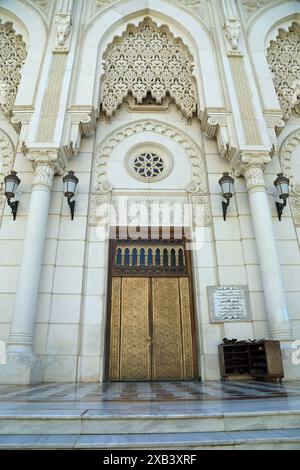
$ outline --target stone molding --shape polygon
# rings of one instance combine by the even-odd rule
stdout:
[[[111,191],[112,187],[111,183],[107,181],[107,163],[110,155],[114,148],[129,136],[142,132],[152,132],[169,137],[180,145],[184,149],[190,160],[192,169],[192,179],[187,189],[192,193],[203,192],[207,192],[206,172],[204,159],[200,149],[192,138],[179,129],[173,126],[165,124],[159,121],[151,120],[142,120],[129,123],[117,129],[100,143],[97,147],[95,161],[93,183],[93,189],[98,192],[107,192]]]
[[[3,190],[4,180],[5,175],[9,173],[12,170],[14,161],[15,151],[14,147],[8,135],[0,128],[0,157],[1,163],[0,168],[1,166],[0,177],[0,191]]]
[[[291,159],[293,150],[298,146],[300,150],[300,129],[296,129],[296,130],[286,137],[281,146],[279,153],[279,158],[282,169],[284,174],[290,179],[290,183],[291,189],[289,200],[291,210],[295,223],[298,227],[300,224],[300,181],[296,180],[292,170]]]
[[[187,46],[183,43],[182,39],[174,36],[166,25],[158,26],[147,16],[138,26],[128,25],[122,36],[115,37],[113,41],[109,44],[103,57],[104,61],[104,77],[102,85],[101,99],[102,109],[107,116],[113,116],[130,91],[138,104],[142,104],[148,93],[160,105],[168,93],[187,119],[191,118],[196,111],[197,105],[197,99],[196,80],[192,73],[193,69],[193,58]]]
[[[73,105],[68,111],[68,122],[69,132],[66,134],[69,136],[67,142],[63,146],[64,149],[69,158],[74,155],[79,151],[81,138],[82,135],[87,136],[94,134],[96,127],[96,121],[98,114],[97,110],[93,106]]]
[[[200,115],[201,124],[201,128],[205,135],[210,138],[215,137],[217,141],[218,149],[222,157],[228,159],[233,165],[239,157],[239,152],[234,130],[231,113],[223,109],[206,108]]]

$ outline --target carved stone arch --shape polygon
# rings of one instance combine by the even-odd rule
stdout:
[[[284,174],[290,179],[290,183],[291,189],[289,200],[292,213],[294,220],[296,225],[300,225],[300,180],[296,179],[294,173],[293,175],[291,160],[293,151],[298,145],[300,149],[300,129],[296,129],[296,130],[286,137],[281,146],[279,154],[280,163]]]
[[[113,149],[129,136],[143,132],[153,132],[170,138],[182,146],[190,160],[192,172],[192,178],[186,189],[192,193],[207,193],[207,186],[205,162],[201,150],[191,137],[175,126],[167,125],[159,121],[153,120],[140,120],[124,125],[117,129],[102,141],[97,147],[94,167],[93,190],[97,192],[109,192],[112,188],[112,184],[107,179],[107,163],[110,155]]]
[[[175,38],[166,25],[159,26],[147,17],[136,26],[129,24],[122,36],[115,37],[113,42],[109,44],[104,55],[104,73],[101,96],[102,109],[107,116],[112,116],[130,92],[139,104],[150,94],[157,104],[159,105],[168,93],[188,120],[196,112],[197,102],[196,80],[193,74],[193,58],[188,48],[183,42],[181,38]]]
[[[287,31],[281,28],[278,32],[276,40],[271,40],[269,47],[267,49],[267,61],[273,77],[274,85],[281,109],[282,109],[285,121],[287,121],[292,114],[300,118],[300,24],[294,21]]]
[[[0,106],[4,113],[6,115],[10,116],[17,94],[21,78],[21,69],[27,56],[26,45],[21,35],[16,33],[13,27],[13,22],[8,22],[2,23],[0,18]]]
[[[0,192],[3,190],[4,176],[11,171],[13,166],[14,160],[15,150],[13,145],[8,135],[0,128]]]

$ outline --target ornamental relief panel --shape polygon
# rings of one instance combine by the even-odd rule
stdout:
[[[300,116],[300,29],[300,25],[294,22],[288,31],[280,29],[276,40],[272,40],[267,50],[267,60],[273,76],[274,85],[282,111],[284,115],[284,120],[288,120],[291,115]]]
[[[110,135],[97,147],[94,170],[93,187],[95,192],[109,193],[112,189],[112,183],[107,180],[107,165],[108,159],[113,149],[129,136],[143,132],[151,132],[166,136],[179,144],[184,150],[190,160],[192,171],[192,179],[188,185],[187,191],[191,193],[207,193],[206,170],[202,152],[192,139],[179,129],[173,126],[169,126],[154,120],[144,120],[131,123],[123,126]]]
[[[0,107],[6,115],[10,116],[16,97],[21,78],[21,69],[25,61],[27,55],[25,42],[23,40],[21,35],[15,33],[15,31],[11,22],[2,23],[0,18]]]
[[[145,18],[137,27],[129,25],[121,37],[117,37],[108,47],[104,55],[104,76],[101,97],[102,109],[107,116],[112,116],[127,96],[131,94],[140,105],[149,93],[158,105],[169,95],[180,109],[186,118],[190,119],[196,110],[197,96],[195,79],[192,74],[193,68],[193,59],[189,51],[180,38],[175,38],[166,25],[159,27],[149,18]]]
[[[169,0],[169,2],[186,8],[190,10],[194,13],[195,13],[201,17],[204,17],[205,13],[204,9],[203,0]],[[95,10],[96,12],[100,11],[109,6],[117,3],[121,0],[95,0]]]
[[[292,163],[293,153],[297,147],[300,152],[300,128],[291,133],[284,141],[280,149],[279,157],[283,173],[290,179],[290,186],[291,188],[289,200],[291,210],[294,221],[297,226],[300,226],[300,174],[295,175],[294,172]]]
[[[0,194],[4,189],[4,179],[5,175],[11,171],[13,166],[14,156],[14,147],[8,135],[4,131],[0,129]]]
[[[243,9],[245,14],[246,18],[248,18],[260,8],[267,4],[270,4],[275,3],[276,0],[242,0]]]

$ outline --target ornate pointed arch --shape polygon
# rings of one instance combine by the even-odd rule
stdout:
[[[146,18],[136,26],[130,24],[120,38],[116,37],[108,47],[104,55],[104,77],[101,98],[102,109],[108,116],[112,116],[127,95],[131,93],[138,103],[142,102],[149,92],[153,98],[159,105],[168,93],[187,118],[191,118],[196,109],[197,97],[195,78],[192,73],[193,69],[193,58],[187,47],[180,38],[175,38],[166,25],[158,27],[150,18]]]
[[[17,34],[13,28],[12,22],[8,22],[2,23],[0,18],[0,107],[6,115],[10,116],[16,97],[21,78],[21,74],[20,71],[25,61],[27,55],[26,46],[21,35]]]
[[[267,60],[273,77],[273,81],[280,105],[284,115],[284,120],[288,120],[293,113],[300,117],[300,29],[300,25],[294,22],[287,31],[283,29],[279,29],[278,35],[276,39],[271,41],[267,51]]]

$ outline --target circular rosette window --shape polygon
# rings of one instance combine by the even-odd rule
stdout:
[[[144,182],[155,182],[164,179],[170,172],[172,168],[172,158],[166,150],[159,147],[146,150],[145,146],[134,149],[136,150],[126,155],[126,166],[130,174],[137,179]]]

